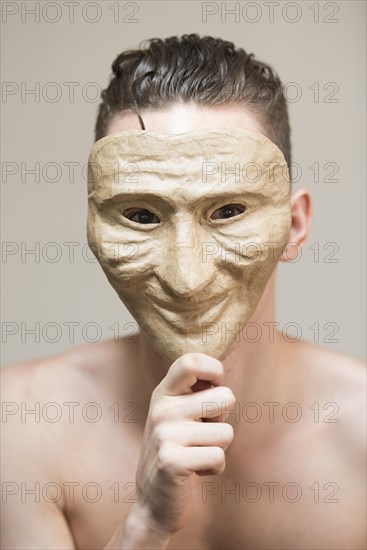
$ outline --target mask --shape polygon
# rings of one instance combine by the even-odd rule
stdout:
[[[227,355],[256,308],[265,287],[288,241],[291,223],[290,202],[290,181],[287,163],[280,149],[263,134],[236,127],[226,127],[171,134],[138,130],[120,131],[98,140],[91,150],[88,166],[88,242],[112,286],[161,356],[171,363],[186,352],[201,352],[221,360]]]

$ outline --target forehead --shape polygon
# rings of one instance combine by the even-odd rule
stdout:
[[[223,127],[172,134],[150,131],[135,130],[123,131],[108,135],[95,143],[90,154],[88,170],[88,192],[100,200],[105,200],[119,193],[179,193],[184,189],[193,195],[202,196],[212,187],[218,193],[235,188],[239,190],[261,190],[273,188],[274,181],[286,194],[289,187],[288,168],[283,155],[277,146],[262,134],[238,127]]]
[[[154,109],[148,109],[144,110],[140,113],[146,130],[160,132],[170,134],[179,134],[192,131],[222,127],[238,127],[254,131],[255,132],[264,133],[261,125],[258,121],[245,106],[235,103],[212,106],[199,105],[192,102],[186,103],[177,103],[167,108],[158,110]],[[129,130],[140,130],[141,128],[139,120],[136,113],[129,111],[123,111],[114,115],[107,128],[106,134]]]

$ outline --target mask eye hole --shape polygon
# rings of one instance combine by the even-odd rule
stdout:
[[[133,209],[129,209],[123,212],[123,216],[132,221],[136,223],[143,224],[156,224],[161,222],[158,217],[147,209],[139,209],[135,208]]]
[[[216,210],[212,215],[210,219],[226,219],[230,218],[235,217],[243,213],[246,209],[243,205],[237,204],[230,204],[223,206]]]

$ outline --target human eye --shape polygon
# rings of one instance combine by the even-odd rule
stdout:
[[[123,212],[123,216],[132,221],[136,223],[143,224],[156,224],[161,222],[158,217],[147,209],[141,209],[135,208],[133,209],[129,209]]]
[[[234,217],[239,215],[243,213],[246,209],[246,207],[242,205],[238,204],[229,204],[224,206],[223,206],[216,210],[212,215],[210,219],[226,219]]]

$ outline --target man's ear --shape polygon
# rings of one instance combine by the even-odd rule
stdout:
[[[288,242],[279,261],[287,262],[296,259],[302,247],[307,239],[309,233],[312,217],[312,208],[311,197],[307,190],[303,189],[300,189],[291,196],[291,216],[292,220],[290,233]]]

